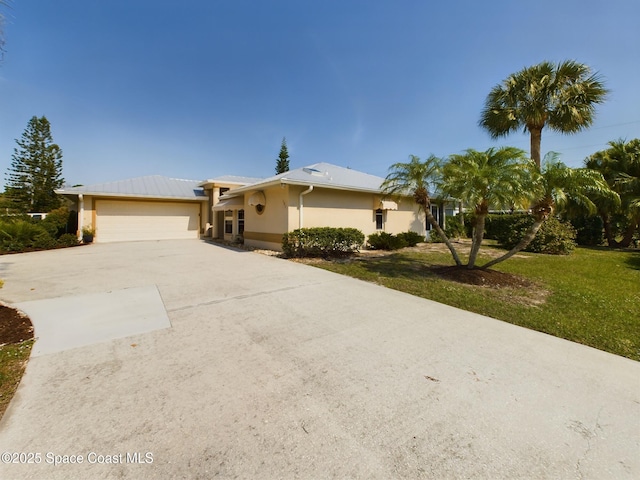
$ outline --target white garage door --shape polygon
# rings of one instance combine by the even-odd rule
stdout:
[[[198,238],[200,205],[196,203],[130,201],[96,200],[96,232],[95,241],[102,242],[171,239],[187,239]]]

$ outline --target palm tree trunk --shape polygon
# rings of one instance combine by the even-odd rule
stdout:
[[[619,242],[618,246],[624,248],[628,248],[632,242],[634,234],[638,228],[639,224],[639,218],[634,218],[630,220],[630,223],[623,237],[623,239]]]
[[[467,268],[472,270],[474,267],[483,238],[485,229],[485,223],[486,215],[481,214],[476,216],[475,226],[474,226],[472,242]]]
[[[611,227],[611,220],[609,215],[605,213],[601,213],[600,215],[603,221],[604,230],[607,243],[609,247],[619,247],[619,242],[616,241]]]
[[[536,164],[539,172],[541,169],[541,141],[542,127],[528,127],[530,132],[530,151],[531,159],[534,160]]]
[[[455,262],[457,266],[461,266],[462,264],[455,248],[442,229],[435,218],[432,214],[429,205],[425,207],[423,206],[428,220],[433,227],[443,240],[449,249]]]
[[[527,247],[535,237],[535,236],[547,217],[546,216],[537,219],[517,245],[508,252],[502,256],[487,263],[479,268],[486,269],[496,264],[504,261],[510,258],[514,255]]]

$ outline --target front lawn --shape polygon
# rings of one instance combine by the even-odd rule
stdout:
[[[410,249],[379,257],[364,255],[347,262],[335,261],[314,262],[315,266],[371,282],[553,335],[636,360],[640,360],[640,251],[617,251],[600,248],[578,248],[571,256],[555,256],[524,253],[495,266],[494,270],[517,275],[530,284],[524,287],[514,283],[501,287],[465,284],[443,278],[434,267],[453,264],[450,255],[427,247]],[[482,249],[485,256],[478,264],[482,264],[495,249]]]

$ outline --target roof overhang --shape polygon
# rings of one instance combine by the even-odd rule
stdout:
[[[55,190],[56,194],[66,197],[76,198],[80,195],[104,198],[127,199],[136,200],[134,199],[145,200],[180,201],[201,202],[208,202],[209,197],[205,195],[191,196],[172,196],[150,195],[140,195],[128,193],[93,192],[91,191],[75,191]]]
[[[235,210],[240,209],[244,207],[244,198],[240,196],[224,199],[217,203],[213,208],[214,211],[229,210]]]

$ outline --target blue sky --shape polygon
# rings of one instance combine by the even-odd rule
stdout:
[[[54,140],[63,150],[64,176],[69,184],[89,184],[153,174],[200,180],[226,174],[272,176],[283,136],[287,139],[292,169],[324,160],[384,177],[390,164],[406,160],[410,154],[444,156],[470,148],[483,150],[492,146],[510,145],[529,150],[528,136],[517,133],[495,142],[477,124],[483,103],[490,89],[510,74],[541,61],[573,59],[588,64],[601,74],[611,92],[607,102],[599,108],[593,128],[570,137],[543,130],[542,151],[555,150],[570,166],[581,166],[585,157],[615,139],[640,137],[640,2],[633,0],[540,0],[533,3],[509,0],[428,1],[186,0],[182,2],[158,0],[14,0],[5,12],[6,53],[0,68],[0,170],[7,172],[15,144],[32,116],[45,115],[51,121]]]

